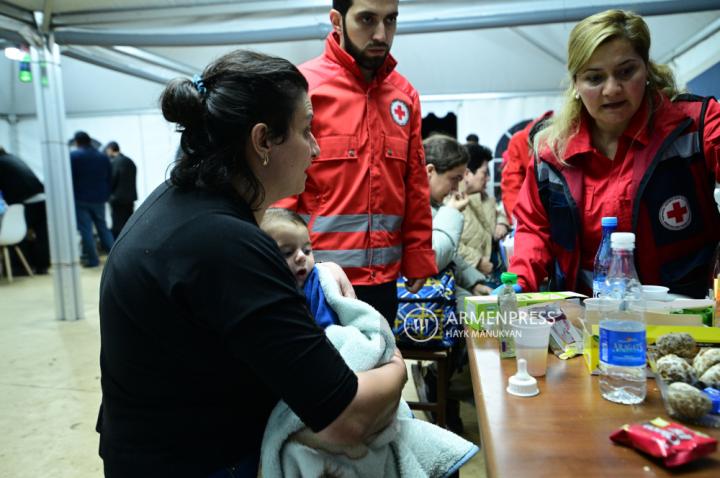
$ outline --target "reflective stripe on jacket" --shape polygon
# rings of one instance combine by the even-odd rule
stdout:
[[[314,110],[313,131],[320,147],[320,154],[308,170],[305,190],[301,195],[283,200],[273,206],[295,210],[308,220],[312,245],[318,260],[336,262],[345,270],[354,285],[371,285],[395,281],[399,274],[412,278],[428,277],[437,273],[431,242],[432,224],[427,176],[421,134],[421,117],[419,95],[409,82],[394,70],[396,63],[390,54],[370,84],[366,82],[353,58],[339,46],[337,34],[327,36],[325,54],[299,66],[309,83],[309,91]]]

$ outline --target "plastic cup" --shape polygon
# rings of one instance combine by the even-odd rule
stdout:
[[[550,331],[552,327],[553,322],[544,318],[532,317],[527,316],[511,321],[510,325],[514,335],[515,345],[515,350],[517,359],[525,359],[527,363],[527,372],[532,376],[537,377],[544,376],[546,372]]]

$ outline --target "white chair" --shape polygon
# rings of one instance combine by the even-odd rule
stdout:
[[[13,280],[8,247],[12,245],[29,276],[34,276],[22,252],[17,245],[25,238],[27,232],[27,228],[24,216],[24,206],[21,204],[8,205],[8,208],[4,215],[0,224],[0,247],[2,247],[6,274],[10,283]]]

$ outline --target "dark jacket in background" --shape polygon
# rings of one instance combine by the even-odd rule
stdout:
[[[26,163],[16,156],[7,154],[0,154],[0,188],[7,204],[24,204],[24,217],[30,233],[20,244],[20,248],[30,264],[37,274],[46,274],[50,265],[50,252],[45,200],[36,198],[30,203],[24,203],[30,198],[44,192],[44,186]],[[12,265],[13,275],[22,275],[26,273],[19,260],[13,257]]]
[[[111,159],[112,169],[111,194],[109,200],[110,204],[132,204],[137,199],[136,182],[136,167],[134,163],[131,159],[121,153]]]
[[[29,198],[45,191],[43,185],[26,163],[16,156],[9,154],[0,154],[0,191],[2,191],[5,201],[9,204],[13,204],[22,203]]]
[[[109,158],[97,150],[91,147],[81,147],[71,152],[71,166],[74,194],[75,200],[92,203],[107,202],[110,195],[111,186],[112,168]]]

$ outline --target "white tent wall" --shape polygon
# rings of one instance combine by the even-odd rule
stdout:
[[[673,59],[669,64],[675,73],[679,85],[684,87],[687,83],[707,70],[720,61],[720,30],[699,44]]]
[[[138,204],[144,200],[167,176],[169,166],[174,159],[180,136],[174,132],[173,126],[166,122],[160,113],[155,111],[149,111],[135,114],[121,114],[101,116],[94,115],[69,117],[66,121],[67,132],[71,135],[78,130],[84,130],[103,145],[110,141],[117,141],[122,151],[137,164],[137,172]],[[36,120],[32,118],[19,121],[17,127],[20,147],[17,154],[26,161],[39,177],[43,177],[41,146],[38,142],[38,125]]]
[[[159,184],[168,177],[169,167],[174,159],[179,142],[179,134],[174,131],[174,126],[166,122],[158,110],[150,110],[143,112],[100,115],[90,114],[74,114],[66,119],[66,127],[69,135],[78,130],[84,130],[103,145],[112,140],[117,141],[124,153],[135,161],[138,169],[137,185],[138,189],[138,205]],[[560,101],[559,96],[522,96],[524,97],[444,100],[422,100],[423,115],[431,113],[441,117],[450,112],[456,113],[458,120],[458,138],[462,141],[468,133],[478,133],[482,143],[494,150],[496,143],[508,128],[521,120],[536,117],[549,109],[556,108]],[[43,179],[43,171],[40,145],[38,141],[38,126],[35,118],[24,118],[16,124],[19,148],[15,153],[25,160],[39,177]],[[9,138],[9,126],[6,121],[0,121],[0,141],[5,137]]]
[[[496,98],[462,101],[455,112],[458,118],[458,140],[463,141],[468,134],[473,133],[479,135],[480,143],[487,146],[494,151],[497,143],[506,131],[521,120],[539,117],[544,112],[551,109],[557,109],[561,101],[560,95],[544,96],[529,96],[510,98]]]

